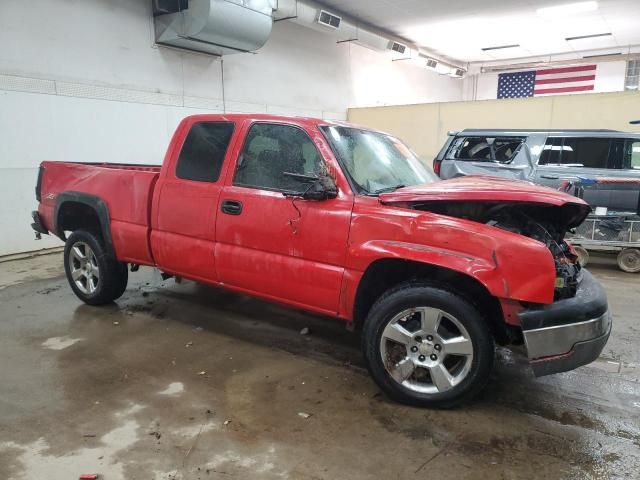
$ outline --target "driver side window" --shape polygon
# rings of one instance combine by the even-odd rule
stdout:
[[[303,186],[300,181],[284,174],[285,172],[310,176],[317,175],[321,172],[323,165],[322,159],[311,139],[302,129],[290,125],[263,123],[256,123],[249,129],[236,169],[233,184],[239,186],[279,191],[299,191]]]

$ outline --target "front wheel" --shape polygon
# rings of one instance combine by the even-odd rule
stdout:
[[[118,261],[103,245],[100,238],[87,231],[79,230],[72,233],[68,238],[65,245],[64,256],[65,272],[69,283],[76,296],[86,303],[92,305],[100,305],[109,303],[118,298],[124,293],[128,280],[127,265]]]
[[[373,305],[366,320],[363,331],[363,349],[368,368],[374,380],[390,397],[400,402],[424,407],[449,408],[469,400],[480,392],[487,382],[493,365],[494,355],[494,341],[487,324],[476,308],[465,299],[446,290],[424,283],[409,283],[390,290]]]

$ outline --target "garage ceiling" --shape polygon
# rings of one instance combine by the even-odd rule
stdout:
[[[483,62],[495,60],[534,57],[571,52],[568,58],[581,58],[590,52],[600,54],[620,52],[627,53],[630,45],[640,45],[640,0],[557,1],[511,0],[348,0],[322,0],[326,6],[405,39],[442,56],[466,62]],[[595,37],[570,39],[574,37],[592,36],[598,34],[610,34]],[[545,10],[545,7],[565,7],[558,10]],[[512,46],[508,48],[491,49],[502,46]]]

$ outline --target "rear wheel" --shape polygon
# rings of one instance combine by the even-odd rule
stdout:
[[[633,248],[625,248],[618,254],[617,259],[617,263],[620,269],[626,272],[633,273],[640,272],[640,250]]]
[[[363,349],[369,371],[376,382],[391,398],[404,403],[426,407],[449,408],[469,400],[481,391],[489,378],[494,358],[494,342],[486,323],[476,308],[463,298],[448,291],[425,283],[409,283],[391,290],[381,297],[371,309],[363,329]]]
[[[66,241],[64,254],[65,272],[70,285],[76,296],[86,303],[92,305],[100,305],[109,303],[118,298],[124,293],[128,280],[127,267],[125,263],[118,262],[111,252],[107,251],[99,237],[88,231],[79,230],[72,233]]]

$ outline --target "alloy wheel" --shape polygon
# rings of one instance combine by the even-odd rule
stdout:
[[[100,272],[96,256],[93,250],[87,243],[81,242],[76,242],[72,247],[69,254],[69,264],[71,276],[75,284],[80,291],[85,294],[93,294],[98,288],[100,280]]]
[[[430,307],[421,307],[404,310],[392,318],[383,330],[380,340],[380,351],[385,369],[394,380],[412,391],[425,394],[433,394],[447,391],[459,384],[466,378],[470,371],[474,355],[474,349],[469,333],[458,319],[442,310]]]

